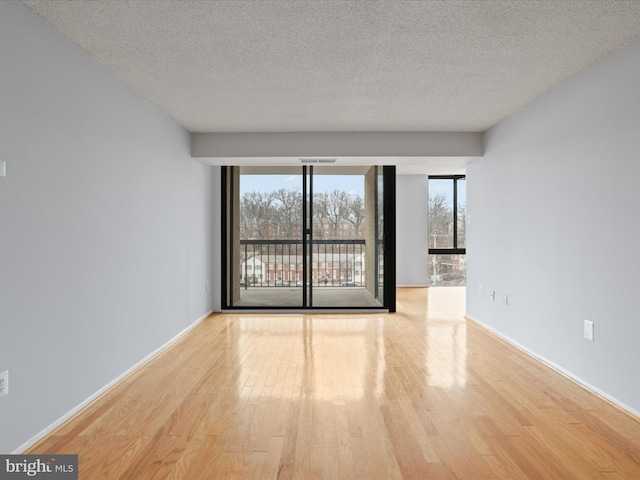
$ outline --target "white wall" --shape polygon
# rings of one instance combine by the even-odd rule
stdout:
[[[396,179],[396,273],[398,286],[425,286],[429,283],[428,274],[428,175],[398,175]]]
[[[213,275],[211,246],[215,243],[212,205],[219,200],[214,182],[217,172],[189,158],[189,134],[20,2],[0,2],[0,161],[7,161],[7,178],[0,178],[0,371],[10,370],[10,396],[0,399],[0,452],[7,453],[16,449],[212,309]],[[205,291],[205,281],[210,281],[210,292]]]
[[[468,280],[467,309],[469,315],[620,403],[636,413],[640,412],[640,389],[636,369],[640,362],[640,323],[637,285],[640,268],[640,251],[637,246],[640,229],[637,221],[640,209],[640,39],[554,90],[489,131],[485,136],[485,156],[467,167],[468,209],[473,221],[468,227]],[[583,319],[595,321],[595,342],[583,339]],[[489,293],[495,289],[498,299],[492,303]],[[509,294],[509,306],[503,304],[503,294]],[[478,296],[478,285],[483,285],[484,295]]]

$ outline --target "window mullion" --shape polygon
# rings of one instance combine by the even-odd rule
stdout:
[[[456,249],[458,248],[458,237],[457,232],[458,228],[457,213],[457,180],[455,177],[453,180],[453,248]]]

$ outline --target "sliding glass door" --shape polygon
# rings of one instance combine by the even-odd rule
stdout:
[[[360,167],[304,166],[300,167],[223,167],[223,303],[225,308],[262,309],[314,308],[331,309],[395,309],[395,280],[392,288],[386,276],[390,267],[388,254],[389,240],[395,232],[386,231],[385,212],[392,212],[394,199],[385,196],[385,184],[395,184],[393,167]],[[392,296],[385,288],[394,289]]]

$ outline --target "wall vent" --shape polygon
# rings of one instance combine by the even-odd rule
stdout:
[[[336,162],[338,158],[301,158],[300,160],[302,164],[331,164]]]

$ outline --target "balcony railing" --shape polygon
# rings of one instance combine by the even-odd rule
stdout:
[[[301,240],[240,240],[240,287],[303,287],[303,267],[305,260],[303,253],[303,244]],[[308,251],[307,267],[311,274],[311,282],[314,287],[365,286],[365,239],[343,239],[341,240],[313,240]]]

